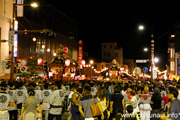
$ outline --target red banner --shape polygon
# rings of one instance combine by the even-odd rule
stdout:
[[[81,64],[81,60],[83,59],[83,40],[79,40],[78,45],[78,63]]]

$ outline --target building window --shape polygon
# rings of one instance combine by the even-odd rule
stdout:
[[[112,49],[112,45],[110,45],[111,50]]]
[[[106,45],[104,45],[104,48],[106,48]]]
[[[174,58],[175,52],[173,48],[171,48],[170,53],[170,58]]]
[[[107,53],[107,56],[110,57],[112,55],[109,53]]]
[[[175,67],[174,69],[175,65],[174,67],[174,62],[170,62],[170,71],[175,71]]]
[[[94,65],[94,68],[97,69],[97,65]]]
[[[102,66],[102,70],[104,68],[103,64]]]

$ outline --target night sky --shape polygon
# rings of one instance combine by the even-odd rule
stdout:
[[[156,37],[161,36],[160,38],[155,38],[155,54],[160,60],[158,66],[164,67],[167,63],[168,34],[172,32],[173,25],[179,21],[180,15],[179,5],[174,3],[175,4],[169,3],[164,3],[158,4],[160,3],[149,4],[151,3],[142,4],[142,3],[138,5],[133,3],[129,4],[129,1],[125,2],[119,2],[91,0],[62,0],[58,2],[53,1],[53,3],[49,0],[45,0],[53,4],[57,8],[75,20],[79,25],[79,32],[78,39],[84,40],[84,50],[88,52],[90,57],[97,60],[101,58],[101,42],[117,42],[118,46],[123,48],[123,54],[124,59],[150,59],[150,53],[151,31],[149,28],[153,28],[154,34]],[[138,31],[138,25],[142,24],[146,27],[144,31]],[[146,54],[143,50],[144,47],[148,47],[149,50]],[[164,34],[163,36],[160,35]]]

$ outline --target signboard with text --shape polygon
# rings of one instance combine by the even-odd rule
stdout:
[[[78,45],[78,63],[81,64],[81,60],[83,59],[83,40],[79,40]]]
[[[18,6],[18,4],[24,4],[24,0],[17,0],[17,17],[23,17],[23,13],[24,9],[23,11],[24,7],[25,6],[21,5]]]

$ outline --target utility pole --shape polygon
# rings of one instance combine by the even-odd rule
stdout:
[[[152,32],[151,37],[151,78],[154,82],[154,73],[153,75],[154,69],[154,36]]]
[[[14,78],[14,43],[11,47],[11,60],[10,73],[10,79],[13,80]],[[16,17],[16,13],[15,10],[16,12],[15,7],[15,3],[13,3],[13,30],[11,31],[15,31],[15,23]]]

